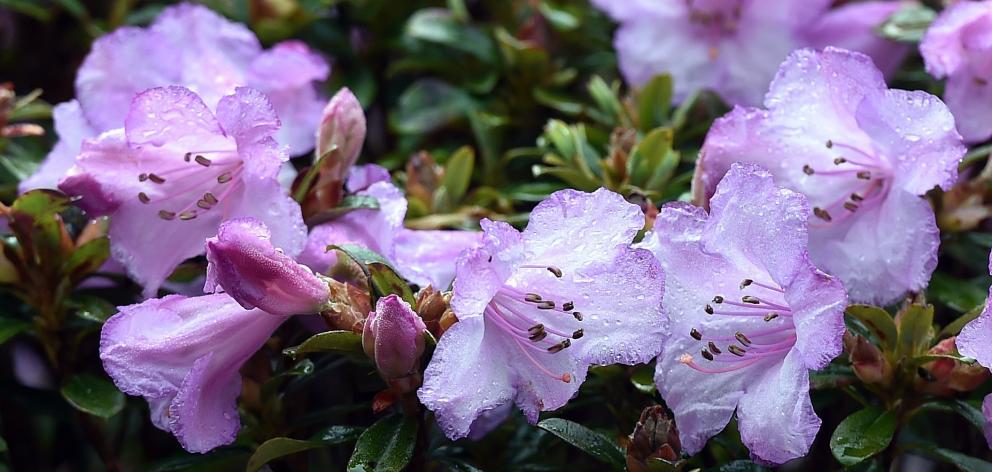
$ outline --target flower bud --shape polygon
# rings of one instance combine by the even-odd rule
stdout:
[[[420,316],[429,330],[438,339],[443,332],[441,328],[441,321],[446,312],[450,312],[450,293],[446,294],[435,289],[432,285],[428,285],[417,293],[416,300],[417,311]]]
[[[363,335],[363,348],[373,359],[381,376],[392,386],[397,386],[403,391],[411,391],[419,386],[419,369],[421,357],[425,348],[425,337],[426,326],[408,304],[396,295],[389,295],[378,300],[375,311],[366,319]]]
[[[626,461],[628,470],[632,472],[647,472],[652,469],[651,463],[659,460],[674,464],[679,459],[681,451],[681,445],[676,424],[661,405],[654,405],[644,409],[633,432],[629,438]]]
[[[870,384],[886,384],[892,380],[892,369],[891,365],[879,348],[862,336],[845,333],[844,340],[846,348],[850,355],[850,360],[856,376],[864,382]]]
[[[934,395],[944,396],[974,390],[984,383],[989,377],[989,370],[978,364],[967,364],[951,359],[944,358],[929,362],[921,366],[919,379],[917,381],[917,388],[921,391]],[[941,341],[927,352],[931,355],[957,355],[956,338],[951,337]]]
[[[366,133],[366,120],[361,104],[348,88],[342,88],[328,103],[323,111],[322,119],[316,135],[316,155],[319,159],[334,149],[338,151],[333,163],[328,162],[323,165],[321,172],[330,171],[336,181],[343,182],[347,175],[348,170],[356,162],[363,145]],[[327,167],[330,163],[333,167]]]
[[[206,251],[208,265],[204,292],[216,292],[219,287],[246,309],[259,308],[269,313],[279,315],[310,314],[320,312],[328,302],[330,295],[327,283],[304,266],[271,245],[271,233],[264,224],[254,218],[239,218],[222,223],[217,236],[207,240]]]

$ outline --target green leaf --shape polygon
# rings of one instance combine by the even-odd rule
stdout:
[[[246,468],[247,472],[255,472],[271,461],[292,454],[308,450],[352,441],[359,437],[365,428],[349,426],[332,426],[314,435],[310,440],[300,440],[283,437],[269,439],[258,447],[249,459]]]
[[[591,77],[587,87],[588,91],[602,113],[604,117],[608,117],[610,124],[617,124],[623,113],[623,107],[617,95],[617,91],[609,86],[599,75]]]
[[[348,195],[341,199],[337,206],[319,211],[307,218],[307,224],[312,226],[321,224],[335,219],[352,211],[364,209],[379,210],[380,206],[378,200],[374,197],[366,195]]]
[[[921,409],[926,410],[941,411],[953,413],[959,415],[968,421],[980,431],[984,430],[986,422],[983,412],[979,408],[964,400],[950,399],[952,400],[941,400],[928,403],[923,405]]]
[[[621,471],[625,469],[626,460],[624,454],[612,441],[600,434],[580,424],[561,418],[549,418],[538,423],[538,427],[547,431],[579,449],[608,464],[615,470]]]
[[[934,310],[932,305],[910,305],[900,317],[898,321],[899,341],[897,351],[901,356],[913,357],[926,351],[930,347],[933,334],[933,320]]]
[[[441,45],[470,55],[485,63],[492,64],[497,62],[497,50],[493,38],[487,35],[477,28],[459,23],[448,10],[429,8],[415,12],[410,18],[406,26],[405,34],[409,37],[418,40]]]
[[[928,299],[932,299],[940,302],[959,312],[967,312],[984,303],[988,292],[988,284],[974,281],[956,278],[943,273],[938,272],[933,274],[927,290]]]
[[[884,38],[896,41],[912,43],[920,42],[924,34],[937,15],[935,11],[921,4],[912,3],[906,6],[892,15],[889,19],[878,27],[878,34]]]
[[[627,166],[631,184],[645,188],[649,185],[649,181],[659,181],[663,183],[670,177],[678,162],[677,154],[672,151],[672,145],[674,137],[671,128],[656,128],[646,135],[632,151]],[[669,156],[673,156],[677,159],[673,160]]]
[[[369,428],[359,437],[353,453],[348,465],[348,472],[399,472],[404,468],[412,457],[417,435],[418,425],[416,419],[402,415],[393,415],[380,420]]]
[[[89,374],[79,374],[69,378],[61,389],[62,396],[74,407],[83,412],[103,418],[109,418],[120,412],[124,406],[125,396],[109,380]]]
[[[72,281],[77,282],[96,271],[97,271],[110,256],[110,245],[109,238],[105,237],[101,237],[89,241],[75,249],[66,262],[62,272],[69,277]]]
[[[985,307],[984,304],[975,307],[960,317],[951,322],[942,329],[938,335],[938,338],[957,335],[965,325],[977,318],[981,314]]]
[[[704,469],[704,472],[764,472],[770,469],[768,469],[748,460],[736,460],[716,467]]]
[[[835,458],[844,466],[852,466],[884,450],[891,442],[897,426],[896,416],[893,412],[874,407],[868,407],[853,414],[842,421],[834,432],[830,440],[830,448]]]
[[[641,132],[646,133],[661,126],[667,122],[671,104],[673,91],[673,83],[670,74],[654,76],[640,91],[637,98],[638,128]]]
[[[118,312],[117,307],[104,299],[96,296],[81,294],[75,294],[67,302],[68,307],[74,309],[77,316],[86,320],[102,324],[110,317]]]
[[[31,323],[13,318],[2,317],[4,318],[0,318],[0,345],[1,345],[18,334],[26,330],[31,327]]]
[[[932,444],[907,444],[903,447],[920,452],[927,456],[953,465],[965,472],[987,472],[992,470],[992,462],[985,461],[974,457],[951,450],[938,447]]]
[[[449,159],[445,165],[444,176],[439,191],[443,190],[448,204],[447,209],[453,209],[463,198],[469,186],[471,180],[475,159],[475,154],[472,148],[468,146],[463,146],[457,150]]]
[[[385,264],[377,262],[368,263],[368,268],[374,289],[377,293],[377,298],[394,294],[398,295],[412,307],[415,307],[415,299],[412,291],[409,285],[389,266]]]
[[[407,88],[397,101],[397,105],[390,118],[391,125],[401,134],[426,134],[441,128],[468,115],[469,111],[475,108],[475,103],[469,95],[461,90],[448,84],[435,79],[421,79]]]
[[[887,349],[891,349],[895,347],[898,338],[897,329],[893,317],[886,311],[879,307],[867,305],[859,305],[855,304],[847,307],[845,314],[857,320],[865,326],[880,342]]]
[[[340,330],[338,331],[329,331],[317,334],[312,336],[299,345],[284,349],[283,354],[295,358],[307,354],[318,352],[335,352],[353,354],[363,354],[361,335],[348,331]]]

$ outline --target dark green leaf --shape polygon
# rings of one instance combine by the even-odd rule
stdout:
[[[398,295],[412,307],[415,307],[415,299],[412,291],[408,284],[389,266],[385,264],[377,262],[368,263],[368,268],[373,286],[380,297],[392,294]]]
[[[712,468],[705,469],[704,472],[763,472],[769,470],[768,469],[748,460],[737,460]]]
[[[846,466],[852,466],[884,450],[892,440],[897,424],[895,413],[874,407],[868,407],[853,414],[842,421],[832,435],[830,442],[830,448],[835,458],[842,464]]]
[[[96,271],[97,271],[110,256],[110,245],[109,238],[105,237],[101,237],[89,241],[75,249],[66,262],[63,271],[72,281],[77,282]]]
[[[102,324],[110,317],[118,312],[118,308],[111,303],[99,297],[88,295],[79,294],[74,296],[67,301],[67,305],[71,308],[75,310],[77,316],[86,320]]]
[[[25,321],[12,318],[2,317],[4,318],[0,318],[0,345],[1,345],[13,337],[31,327],[31,324]]]
[[[497,51],[493,39],[474,27],[459,23],[449,11],[431,8],[420,10],[410,17],[406,27],[406,35],[417,40],[438,44],[469,54],[485,63],[495,63],[497,59]]]
[[[435,79],[422,79],[409,87],[401,96],[391,117],[391,124],[400,134],[426,134],[438,129],[456,120],[467,117],[469,111],[475,108],[475,104],[469,95],[463,91],[450,85]]]
[[[899,341],[897,352],[901,355],[912,357],[922,353],[930,347],[933,334],[933,320],[934,310],[932,305],[910,305],[905,311],[898,321]]]
[[[923,405],[922,409],[927,410],[942,411],[954,413],[959,415],[968,421],[980,431],[983,431],[986,421],[982,411],[977,407],[966,401],[953,399],[951,400],[941,400],[928,403]]]
[[[259,446],[248,461],[246,469],[249,472],[255,472],[271,461],[291,454],[321,447],[349,442],[359,437],[364,428],[348,426],[332,426],[315,435],[310,440],[300,440],[282,437],[270,439]]]
[[[913,3],[907,5],[895,13],[878,28],[878,32],[883,38],[903,42],[916,43],[920,41],[929,26],[937,16],[935,11],[921,4]]]
[[[79,374],[68,379],[61,389],[62,396],[75,408],[86,413],[104,418],[108,418],[120,412],[124,405],[125,397],[109,380],[88,374]]]
[[[956,336],[964,326],[979,316],[984,309],[984,304],[975,307],[960,317],[956,319],[944,327],[939,333],[938,337]]]
[[[362,354],[362,339],[361,335],[348,331],[340,330],[342,331],[329,331],[317,334],[312,336],[299,345],[285,349],[283,353],[288,356],[295,358],[306,354],[318,352],[334,352],[356,354]]]
[[[905,448],[918,451],[930,457],[953,465],[965,472],[987,472],[992,471],[992,463],[948,449],[940,448],[932,444],[906,444]]]
[[[673,83],[670,75],[657,75],[644,85],[637,97],[638,128],[641,132],[646,133],[667,123],[673,92]]]
[[[846,315],[859,321],[874,334],[881,344],[888,349],[894,348],[898,338],[897,330],[894,319],[888,312],[881,308],[875,306],[854,304],[847,307],[846,311]]]
[[[334,219],[356,210],[367,209],[378,210],[380,207],[378,200],[374,197],[366,195],[348,195],[341,199],[337,206],[333,208],[325,209],[310,216],[307,220],[307,225],[318,225]]]
[[[471,147],[463,146],[457,150],[449,159],[445,165],[444,176],[439,190],[443,189],[443,191],[448,201],[447,209],[453,209],[455,205],[461,202],[467,190],[471,180],[475,159],[475,154]]]
[[[374,424],[359,437],[353,453],[348,465],[348,472],[398,472],[402,470],[412,457],[417,435],[418,425],[416,419],[402,415],[394,415],[382,419]]]
[[[538,423],[538,427],[551,433],[579,449],[608,464],[615,470],[621,471],[625,469],[626,460],[624,454],[612,441],[600,434],[580,424],[560,418],[549,418]]]
[[[974,281],[960,279],[938,272],[933,274],[927,290],[928,297],[940,302],[959,312],[967,312],[984,303],[988,292],[988,283],[984,284]]]

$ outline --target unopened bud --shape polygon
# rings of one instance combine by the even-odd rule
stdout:
[[[222,224],[216,237],[208,239],[206,253],[208,264],[204,291],[214,292],[221,288],[246,309],[258,308],[275,315],[311,314],[320,312],[329,301],[330,292],[326,281],[273,246],[270,241],[271,233],[264,224],[253,218],[241,218],[228,221]]]
[[[952,395],[959,392],[966,392],[976,389],[986,381],[990,375],[988,369],[976,363],[968,364],[946,358],[932,361],[922,365],[919,378],[916,383],[919,390],[934,395]],[[954,356],[958,354],[955,337],[950,337],[939,342],[927,352],[931,355],[947,355]]]
[[[362,148],[366,133],[366,120],[361,104],[348,88],[342,88],[328,103],[324,109],[321,122],[316,135],[316,157],[321,158],[334,149],[337,153],[333,162],[323,163],[321,173],[332,172],[335,180],[340,182],[344,181],[348,171],[357,160]]]
[[[653,470],[649,464],[655,460],[661,460],[672,463],[679,459],[681,452],[681,445],[676,425],[663,406],[655,405],[644,409],[636,426],[629,438],[626,461],[628,470],[632,472],[646,472]]]
[[[443,332],[441,328],[441,320],[445,313],[450,310],[449,304],[450,300],[450,293],[446,294],[435,289],[430,284],[419,291],[416,298],[417,311],[430,332],[436,337],[440,337]]]
[[[891,365],[879,348],[862,336],[845,333],[844,340],[845,346],[849,354],[852,367],[857,377],[864,382],[870,384],[888,384],[892,378],[892,369]]]
[[[366,320],[363,332],[363,348],[375,362],[378,372],[391,386],[398,387],[400,391],[411,391],[419,386],[419,369],[422,355],[425,348],[425,332],[427,328],[421,319],[411,308],[409,304],[396,295],[389,295],[378,300],[375,310]]]

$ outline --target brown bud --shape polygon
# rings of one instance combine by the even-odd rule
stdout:
[[[450,293],[446,294],[435,289],[430,284],[419,291],[416,297],[417,312],[424,321],[428,329],[435,337],[439,337],[442,332],[440,324],[442,318],[446,311],[450,310],[449,304],[450,298]]]
[[[434,200],[434,194],[440,184],[443,177],[443,168],[437,165],[431,154],[425,151],[421,151],[410,156],[406,165],[406,171],[407,177],[405,189],[408,198],[417,200],[429,207]]]
[[[329,279],[328,284],[330,292],[330,298],[327,309],[320,314],[331,330],[348,330],[362,335],[365,319],[371,310],[371,302],[369,294],[366,290],[351,284]]]
[[[990,377],[989,370],[977,364],[967,364],[951,359],[939,359],[922,365],[920,374],[916,380],[917,389],[926,393],[934,395],[946,396],[961,392],[966,392],[976,389]],[[927,352],[931,355],[958,355],[955,337],[950,337],[939,342]]]
[[[852,367],[857,377],[864,382],[870,384],[880,384],[887,385],[892,379],[892,366],[880,349],[863,337],[846,332],[844,336],[845,347],[849,354]]]
[[[671,463],[678,461],[681,454],[681,446],[675,421],[670,417],[665,408],[659,405],[654,405],[644,409],[636,426],[629,438],[629,444],[626,457],[627,467],[630,472],[648,472],[651,468],[648,463],[659,460]]]

